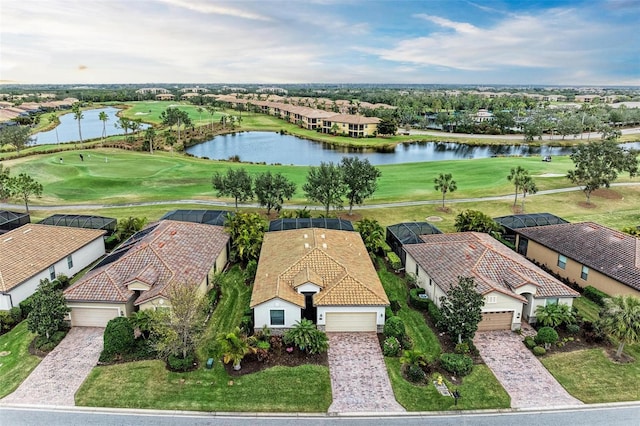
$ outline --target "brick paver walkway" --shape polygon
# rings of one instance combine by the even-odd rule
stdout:
[[[59,345],[44,358],[17,390],[0,401],[0,403],[75,406],[74,395],[91,370],[96,364],[103,347],[103,338],[104,328],[82,327],[73,327]]]
[[[511,408],[567,406],[583,405],[583,403],[570,395],[555,379],[536,357],[522,343],[522,337],[510,331],[477,332],[473,341],[487,366],[492,370],[494,374],[511,398]]]
[[[333,401],[329,409],[329,413],[362,412],[400,412],[406,410],[396,402],[390,382],[376,333],[328,333],[330,346],[328,353],[328,357],[333,397]]]

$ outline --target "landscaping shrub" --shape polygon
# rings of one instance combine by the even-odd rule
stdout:
[[[409,292],[410,296],[409,301],[411,306],[416,309],[423,311],[427,311],[429,308],[429,299],[419,297],[420,294],[424,294],[425,290],[421,288],[412,288]]]
[[[536,345],[534,338],[531,336],[527,336],[526,338],[525,336],[524,342],[525,346],[529,349],[533,349]]]
[[[390,299],[390,307],[394,314],[395,314],[401,309],[401,305],[399,301],[397,299],[391,298]]]
[[[573,335],[577,335],[580,331],[580,326],[577,324],[567,324],[566,327],[567,332]]]
[[[602,307],[604,306],[604,299],[612,297],[607,294],[599,290],[592,286],[586,286],[582,294],[585,297],[589,299],[597,304]]]
[[[427,304],[428,302],[428,312],[433,322],[438,330],[442,331],[444,328],[442,322],[442,314],[440,310],[436,305],[431,299],[428,299]]]
[[[391,251],[386,253],[387,257],[388,260],[391,268],[397,271],[401,269],[402,268],[402,264],[401,260],[397,254]]]
[[[171,371],[182,372],[188,371],[192,369],[194,365],[195,358],[193,354],[189,354],[186,358],[184,358],[171,354],[167,360],[167,365]]]
[[[23,318],[27,318],[32,309],[33,303],[33,295],[26,298],[26,299],[19,303],[19,306],[22,312]]]
[[[459,377],[467,376],[472,370],[473,366],[473,361],[468,355],[451,353],[445,353],[440,356],[440,361],[442,368],[449,372],[454,374]]]
[[[129,318],[123,317],[118,317],[108,321],[104,334],[104,345],[103,350],[100,356],[100,361],[105,362],[111,361],[116,356],[121,356],[132,352],[135,348],[135,339],[133,327]]]
[[[325,352],[328,350],[328,339],[325,333],[317,329],[311,320],[303,319],[298,322],[290,329],[285,332],[284,339],[285,344],[293,344],[303,351],[305,351],[311,354],[317,354]]]
[[[454,351],[457,354],[467,354],[470,352],[469,345],[467,342],[464,342],[456,344]]]
[[[546,354],[546,349],[540,346],[534,346],[532,350],[534,355],[538,356],[542,356]]]
[[[20,307],[18,306],[14,306],[16,307],[12,307],[9,311],[10,316],[11,316],[16,324],[22,321],[23,317],[22,311]]]
[[[0,333],[4,333],[9,331],[10,330],[14,327],[16,323],[13,317],[10,313],[9,311],[0,311]]]
[[[400,349],[400,343],[397,338],[393,337],[389,337],[384,340],[383,345],[383,356],[394,357],[399,355]]]
[[[426,375],[422,368],[418,365],[409,365],[406,371],[407,378],[412,382],[417,383],[423,382],[425,379]]]
[[[409,335],[405,334],[400,341],[400,344],[403,350],[409,350],[413,349],[414,346],[413,341]]]
[[[252,316],[244,315],[241,319],[240,323],[240,327],[243,333],[247,334],[248,335],[252,333],[254,325]]]
[[[66,330],[53,332],[48,340],[45,336],[37,336],[34,345],[36,349],[45,352],[49,352],[55,348],[62,340],[66,336],[67,332]]]
[[[396,316],[392,316],[386,320],[384,327],[383,332],[386,337],[394,337],[400,340],[405,336],[406,332],[405,326],[403,321],[400,317]]]
[[[600,328],[597,323],[594,323],[589,321],[585,321],[582,326],[585,340],[589,343],[594,343],[599,344],[605,341],[606,336],[605,335]]]
[[[394,315],[393,311],[392,311],[390,306],[386,306],[388,307],[385,307],[385,318],[387,319],[393,316],[395,316]]]
[[[252,259],[248,261],[248,262],[244,272],[246,282],[253,282],[254,279],[256,274],[257,268],[258,265],[256,259]]]
[[[558,340],[558,334],[553,328],[549,327],[542,327],[538,332],[535,338],[535,342],[539,345],[543,343],[546,349],[547,349]]]

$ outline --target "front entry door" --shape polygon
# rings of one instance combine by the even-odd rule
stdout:
[[[307,319],[311,321],[315,324],[317,321],[317,308],[313,306],[313,298],[314,292],[303,292],[305,299],[305,308],[302,313],[303,318]]]

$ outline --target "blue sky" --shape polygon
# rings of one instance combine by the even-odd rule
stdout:
[[[379,0],[218,1],[214,0],[1,0],[0,5],[0,83],[57,83],[80,84],[120,83],[261,83],[265,84],[310,83],[530,84],[553,85],[640,85],[640,0],[537,1]]]

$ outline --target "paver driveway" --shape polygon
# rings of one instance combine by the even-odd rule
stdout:
[[[376,333],[327,333],[329,338],[329,345],[328,357],[333,397],[333,401],[329,409],[329,413],[362,412],[398,412],[406,410],[396,402],[378,341]]]
[[[103,338],[104,328],[82,327],[73,327],[59,345],[45,357],[23,383],[13,393],[2,399],[2,403],[71,406],[75,406],[74,395],[91,370],[96,364],[103,347]]]
[[[555,379],[535,356],[523,345],[521,336],[510,331],[490,331],[476,333],[474,342],[487,366],[491,369],[498,380],[510,396],[512,408],[569,406],[582,405],[583,403],[570,395]]]

